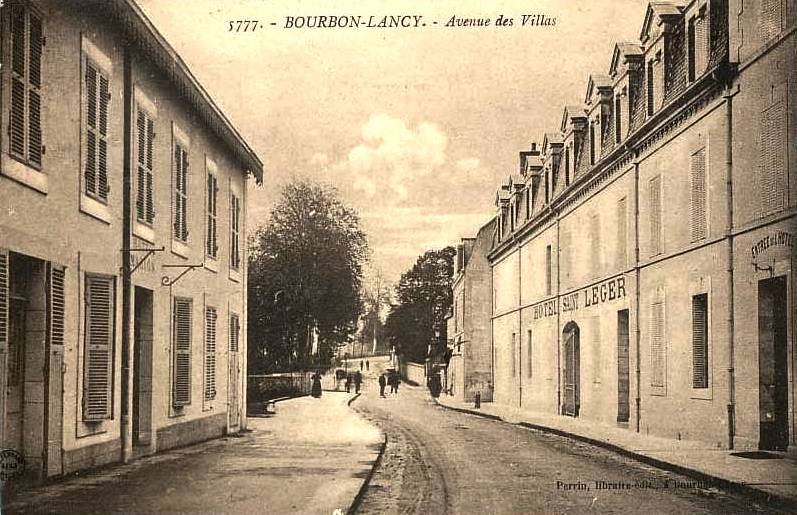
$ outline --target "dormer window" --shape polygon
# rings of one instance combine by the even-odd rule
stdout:
[[[614,115],[615,119],[615,141],[618,145],[620,143],[622,134],[622,108],[621,99],[619,95],[615,96],[615,111]]]
[[[707,65],[708,45],[706,12],[706,8],[704,5],[696,15],[689,19],[687,29],[688,72],[689,81],[692,82],[705,71]]]

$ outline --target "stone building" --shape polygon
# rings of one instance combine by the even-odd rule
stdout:
[[[497,193],[497,230],[489,256],[493,279],[492,332],[496,402],[541,412],[576,417],[667,438],[696,440],[718,448],[793,449],[797,443],[795,331],[794,236],[797,225],[797,132],[797,108],[791,99],[797,98],[797,3],[792,0],[650,2],[638,41],[616,44],[607,70],[590,75],[583,100],[564,108],[558,130],[544,134],[539,164],[510,177]]]
[[[464,238],[458,246],[454,266],[452,308],[448,322],[448,349],[450,357],[447,368],[446,389],[456,400],[472,402],[478,392],[482,401],[492,401],[492,358],[490,336],[491,277],[487,254],[490,249],[496,222],[492,220],[479,229],[476,238]]]
[[[245,428],[246,259],[245,234],[247,176],[262,182],[262,163],[170,46],[132,0],[78,3],[39,0],[6,2],[2,9],[2,126],[0,142],[0,437],[3,447],[22,451],[31,477],[42,478],[135,457]]]

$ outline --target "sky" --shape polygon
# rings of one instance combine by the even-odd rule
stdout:
[[[424,251],[458,243],[461,237],[472,237],[493,215],[495,194],[503,179],[518,170],[518,153],[535,141],[541,144],[543,133],[559,129],[563,106],[583,102],[590,73],[607,74],[615,41],[638,41],[647,2],[640,0],[536,0],[487,2],[438,0],[434,2],[295,0],[194,0],[181,2],[176,10],[174,0],[136,0],[265,164],[265,183],[249,190],[248,223],[249,231],[265,223],[282,185],[299,175],[336,186],[345,202],[358,211],[373,254],[373,267],[394,284]],[[360,28],[287,28],[288,19],[321,16],[362,16]],[[374,26],[385,16],[420,16],[405,19],[418,27],[366,28],[369,18]],[[522,26],[522,15],[542,15],[556,21],[554,26]],[[490,19],[490,26],[446,27],[450,19]],[[236,31],[236,20],[258,20],[255,31]],[[495,26],[498,16],[512,19],[512,26]]]

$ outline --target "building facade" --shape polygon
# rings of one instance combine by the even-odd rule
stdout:
[[[590,75],[583,102],[564,108],[559,130],[544,135],[539,161],[521,158],[521,174],[510,176],[497,192],[497,229],[489,256],[493,279],[492,331],[496,401],[536,411],[575,417],[653,435],[700,441],[717,448],[785,450],[797,446],[795,330],[794,237],[797,226],[797,108],[792,100],[797,97],[797,3],[791,0],[726,1],[694,0],[687,2],[657,2],[649,4],[638,41],[617,43],[607,72]]]
[[[2,9],[2,119],[0,163],[0,401],[0,429],[3,448],[18,449],[25,457],[27,473],[36,478],[55,476],[233,432],[245,427],[246,285],[245,213],[247,176],[262,181],[262,164],[173,50],[133,1],[67,3],[42,0],[6,2]]]
[[[495,222],[492,220],[479,229],[476,238],[464,238],[457,248],[454,267],[452,306],[447,328],[449,360],[446,372],[445,389],[458,401],[473,402],[477,393],[482,401],[492,401],[492,358],[490,336],[491,276],[487,254],[491,248]]]

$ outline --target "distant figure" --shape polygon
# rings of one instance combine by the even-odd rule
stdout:
[[[312,382],[311,395],[316,398],[320,398],[322,394],[321,380],[321,376],[320,372],[316,372],[311,376]]]
[[[395,393],[398,394],[400,383],[401,379],[399,374],[397,372],[394,377],[394,383]]]
[[[350,392],[352,380],[351,375],[347,374],[345,384],[345,389],[348,394]]]
[[[360,369],[362,372],[364,365],[363,360],[361,360],[360,363]]]
[[[397,383],[398,375],[394,372],[389,375],[388,381],[390,386],[390,393],[397,393],[398,389],[397,387]]]
[[[380,389],[380,395],[381,397],[385,397],[385,392],[386,380],[384,372],[382,375],[381,373],[378,380]]]
[[[366,367],[366,371],[369,371],[369,360],[366,359],[365,364]]]
[[[362,375],[360,371],[356,371],[354,375],[355,393],[359,393],[362,381]]]
[[[437,398],[441,394],[442,386],[439,374],[432,374],[428,380],[428,386],[432,397]]]

